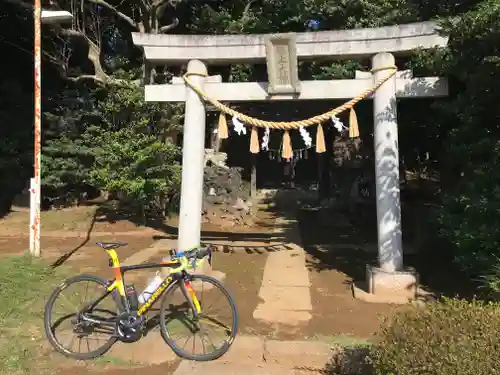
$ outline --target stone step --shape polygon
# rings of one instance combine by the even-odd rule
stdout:
[[[153,365],[176,361],[178,358],[168,345],[164,341],[161,336],[160,332],[157,330],[150,333],[137,342],[132,343],[116,342],[107,354],[110,358],[116,358],[126,362],[137,363],[148,365]]]
[[[182,361],[177,369],[174,373],[174,375],[254,375],[318,375],[325,372],[315,370],[311,371],[306,369],[294,369],[279,365],[267,364],[247,364],[243,366],[240,364],[217,362],[219,361],[203,362]]]

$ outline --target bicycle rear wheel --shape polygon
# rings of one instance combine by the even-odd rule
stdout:
[[[179,357],[196,361],[208,361],[216,359],[225,354],[233,342],[238,330],[238,316],[235,303],[231,295],[217,279],[202,275],[190,275],[185,279],[181,279],[166,291],[160,310],[160,326],[162,335],[165,341]],[[201,312],[197,323],[193,318],[193,312],[182,292],[180,283],[190,283],[192,289],[195,293],[200,304]],[[225,313],[214,305],[218,302],[222,302],[222,306],[226,308]]]
[[[93,359],[106,353],[117,340],[116,333],[116,328],[112,323],[105,325],[89,322],[82,319],[80,312],[88,304],[105,295],[107,284],[105,280],[89,275],[80,275],[67,280],[54,290],[46,304],[44,314],[44,326],[47,339],[58,352],[73,359],[84,360]],[[89,313],[96,319],[114,321],[118,313],[118,308],[111,292],[97,304]],[[68,307],[68,311],[58,314],[59,306]]]

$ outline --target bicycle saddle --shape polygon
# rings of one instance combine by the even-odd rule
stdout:
[[[128,244],[129,243],[121,242],[97,242],[96,244],[106,250],[111,249],[116,249],[123,246],[127,246]]]

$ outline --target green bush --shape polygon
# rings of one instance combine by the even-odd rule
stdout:
[[[165,208],[165,198],[172,189],[178,189],[180,182],[181,170],[178,162],[179,152],[178,147],[169,142],[161,143],[155,136],[144,134],[136,134],[133,129],[125,128],[115,131],[104,131],[98,127],[90,127],[82,138],[89,144],[94,142],[100,146],[93,150],[94,160],[88,178],[90,184],[119,197],[122,202],[134,204],[144,211],[158,211],[162,212]]]
[[[446,299],[441,302],[432,304],[425,309],[414,309],[396,314],[394,318],[384,323],[380,336],[380,340],[374,347],[371,355],[376,374],[381,375],[489,375],[500,374],[500,304],[486,303],[478,301],[452,300]]]
[[[74,114],[57,112],[45,117],[50,118],[53,123],[68,123],[65,130],[45,142],[43,150],[42,167],[42,184],[44,196],[48,200],[71,205],[83,192],[101,191],[117,198],[121,204],[145,217],[146,213],[163,214],[168,196],[180,188],[180,149],[170,140],[171,136],[180,130],[179,106],[162,103],[149,103],[144,100],[144,89],[134,84],[109,85],[97,91],[79,92],[80,106]],[[124,72],[116,78],[131,79]]]

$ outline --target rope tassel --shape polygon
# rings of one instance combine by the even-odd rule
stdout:
[[[322,153],[326,152],[326,149],[325,140],[323,128],[321,124],[320,123],[317,127],[316,138],[316,152],[318,153]]]
[[[360,136],[359,131],[357,116],[355,112],[354,108],[351,108],[349,116],[349,137],[352,138],[357,138]]]
[[[259,153],[260,149],[259,146],[259,142],[258,131],[257,127],[253,126],[251,131],[250,144],[250,152],[255,154]]]
[[[282,156],[283,159],[291,159],[293,155],[293,152],[291,144],[291,140],[290,136],[289,131],[285,130],[284,133],[283,137]]]
[[[222,112],[221,112],[219,117],[218,126],[218,133],[219,139],[227,139],[228,137],[228,129],[226,117],[224,113]]]

